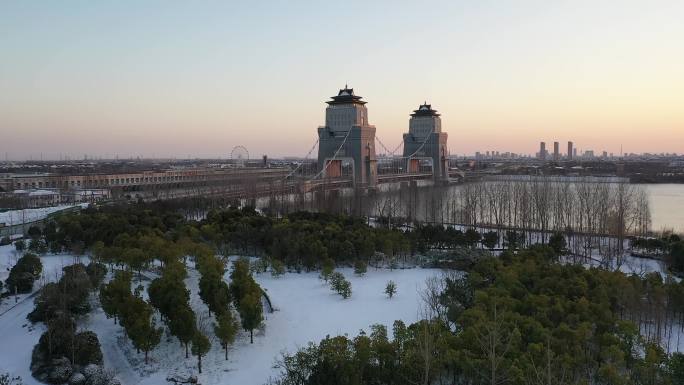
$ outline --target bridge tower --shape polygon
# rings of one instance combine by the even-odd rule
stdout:
[[[319,126],[318,131],[319,139],[318,168],[324,177],[337,177],[342,175],[342,161],[351,161],[353,170],[353,177],[354,185],[358,187],[375,187],[377,183],[377,162],[375,148],[375,126],[368,124],[368,115],[365,101],[361,101],[362,97],[354,95],[354,90],[349,88],[345,85],[344,89],[339,90],[338,95],[333,97],[327,102],[325,126]]]
[[[403,156],[407,159],[407,172],[411,173],[419,171],[419,163],[421,159],[428,158],[432,160],[433,168],[433,176],[436,181],[443,181],[448,180],[447,133],[442,132],[440,115],[425,102],[418,109],[413,111],[409,123],[409,132],[404,134]]]

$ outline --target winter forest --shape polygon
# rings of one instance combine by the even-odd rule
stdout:
[[[391,189],[358,202],[358,196],[336,196],[336,206],[328,207],[329,197],[280,197],[250,202],[197,199],[105,205],[54,215],[31,227],[23,238],[3,239],[0,255],[3,268],[0,331],[19,348],[16,355],[3,351],[0,384],[29,383],[109,385],[170,383],[341,384],[675,384],[684,382],[684,320],[684,285],[679,277],[684,271],[684,243],[677,234],[650,232],[648,198],[640,187],[624,183],[566,182],[536,180],[471,182],[452,189],[442,187]],[[368,215],[354,215],[355,204],[362,204]]]

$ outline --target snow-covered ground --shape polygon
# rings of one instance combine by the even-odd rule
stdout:
[[[420,303],[419,291],[428,277],[440,274],[439,270],[432,269],[380,270],[371,269],[364,277],[356,277],[351,269],[339,269],[352,283],[353,296],[346,300],[335,294],[318,277],[318,273],[289,273],[279,278],[274,278],[267,274],[256,275],[256,279],[267,292],[276,311],[272,313],[265,313],[264,328],[255,332],[254,344],[250,344],[248,332],[240,331],[235,342],[229,349],[229,360],[225,361],[225,354],[213,333],[213,317],[209,318],[207,308],[199,298],[197,286],[200,275],[190,267],[186,285],[191,291],[191,304],[198,317],[206,317],[207,333],[212,343],[212,349],[203,360],[203,373],[198,376],[201,384],[263,384],[278,371],[272,367],[283,351],[294,351],[312,341],[318,342],[327,335],[347,334],[354,337],[362,329],[368,332],[370,324],[381,323],[391,329],[393,322],[398,319],[410,324],[418,319]],[[150,364],[144,365],[142,353],[138,354],[124,336],[122,328],[116,325],[98,309],[92,313],[87,327],[97,332],[103,347],[106,368],[115,370],[122,383],[150,385],[164,383],[167,376],[172,375],[183,377],[197,374],[196,357],[185,358],[185,352],[176,338],[165,334],[160,345],[150,353]],[[384,293],[384,287],[390,278],[397,283],[398,293],[391,301]],[[150,281],[142,281],[141,285],[146,286]]]
[[[87,204],[82,204],[78,205],[64,205],[49,207],[17,210],[13,210],[2,212],[0,212],[0,223],[3,223],[7,226],[33,222],[38,220],[45,219],[50,214],[74,207],[80,207],[87,206]]]
[[[656,272],[660,273],[663,279],[668,276],[667,266],[661,260],[632,256],[626,253],[619,261],[615,258],[604,261],[598,253],[594,252],[591,257],[587,258],[579,256],[565,256],[560,259],[565,263],[579,263],[587,267],[602,267],[611,270],[618,270],[626,274],[635,274],[643,277],[649,273]],[[675,277],[673,279],[679,279]]]
[[[288,273],[279,278],[273,278],[269,273],[256,275],[256,279],[267,292],[276,311],[265,315],[264,328],[255,333],[254,344],[250,344],[248,332],[240,331],[235,342],[229,349],[229,361],[225,360],[224,353],[213,332],[213,317],[208,316],[208,310],[198,295],[199,273],[189,264],[186,285],[191,292],[190,302],[197,315],[206,319],[206,332],[212,343],[212,349],[203,360],[203,374],[199,375],[200,383],[212,385],[225,384],[262,384],[279,372],[272,366],[284,350],[292,352],[312,341],[316,342],[327,336],[345,334],[355,337],[361,329],[369,333],[371,324],[380,323],[391,329],[393,321],[400,319],[408,324],[418,319],[421,302],[419,293],[428,278],[442,273],[438,270],[417,268],[400,270],[370,269],[364,277],[355,276],[350,268],[339,269],[352,283],[352,297],[346,300],[333,293],[325,283],[318,278],[318,273]],[[121,326],[106,318],[101,308],[95,307],[88,317],[80,322],[79,327],[95,331],[101,342],[106,368],[115,371],[122,384],[140,385],[164,384],[168,375],[186,376],[197,374],[195,357],[185,358],[184,350],[175,337],[164,334],[162,341],[150,354],[150,364],[143,364],[143,353],[137,353],[125,336]],[[33,308],[33,299],[23,294],[15,306],[14,298],[6,298],[0,306],[0,334],[3,338],[3,345],[12,349],[0,349],[0,372],[7,371],[14,375],[20,375],[26,384],[38,384],[31,376],[29,367],[31,351],[44,329],[42,324],[31,326],[25,317]],[[36,289],[45,282],[57,279],[62,268],[79,260],[72,255],[48,255],[41,258],[44,265],[44,276],[36,285]],[[664,268],[659,261],[625,256],[620,271],[641,274],[652,271],[664,272]],[[0,279],[6,279],[8,270],[15,262],[17,257],[12,245],[0,247]],[[390,279],[397,283],[399,293],[392,299],[387,299],[383,289]],[[133,286],[142,285],[146,289],[151,279],[157,275],[153,272],[146,272],[143,280],[134,279]],[[596,265],[599,261],[590,261],[584,265]],[[87,263],[87,258],[80,258],[82,262]]]
[[[249,344],[249,334],[241,330],[229,351],[229,361],[225,360],[224,352],[213,334],[213,318],[208,318],[207,308],[197,295],[199,275],[190,264],[186,284],[191,292],[191,304],[197,315],[206,318],[207,334],[212,340],[212,349],[203,360],[203,374],[199,376],[201,384],[262,384],[278,373],[273,364],[283,351],[293,351],[311,341],[318,341],[328,335],[347,334],[354,337],[362,329],[368,332],[370,324],[381,323],[391,329],[393,322],[398,319],[410,324],[418,319],[420,300],[419,292],[428,277],[441,274],[439,270],[432,269],[378,270],[371,268],[365,276],[357,277],[350,268],[339,269],[352,283],[353,296],[346,300],[333,293],[325,283],[318,278],[318,273],[288,273],[279,278],[273,278],[269,273],[257,275],[256,279],[267,292],[276,311],[265,315],[264,328],[255,333],[254,344]],[[101,308],[97,307],[78,326],[96,332],[101,343],[106,368],[115,371],[122,384],[164,384],[168,375],[180,375],[197,374],[195,357],[185,358],[184,350],[176,339],[165,334],[160,345],[150,353],[150,364],[144,365],[142,353],[138,354],[124,335],[123,329],[105,316]],[[0,307],[0,334],[3,338],[3,346],[13,347],[0,349],[0,371],[21,376],[26,385],[39,384],[30,374],[31,351],[44,330],[42,323],[32,326],[25,316],[33,309],[33,298],[28,295],[20,295],[16,305],[14,297],[4,299]],[[57,279],[62,268],[79,260],[72,255],[47,255],[42,258],[45,276],[35,285],[36,290],[46,282]],[[6,279],[8,270],[16,261],[17,256],[12,245],[0,246],[0,279]],[[391,301],[384,293],[384,287],[389,279],[397,282],[398,292]],[[134,278],[133,286],[140,284],[146,288],[155,273],[145,273],[149,277],[139,282]],[[80,258],[81,262],[87,263],[87,258]]]
[[[318,273],[288,274],[280,278],[273,278],[269,275],[257,275],[257,280],[267,292],[277,312],[267,314],[266,326],[263,333],[256,338],[254,345],[250,345],[247,334],[241,335],[230,354],[231,362],[227,367],[232,370],[227,373],[221,373],[221,383],[240,384],[262,384],[271,376],[277,373],[271,366],[282,350],[293,351],[311,341],[317,342],[327,335],[332,336],[346,334],[353,337],[362,329],[368,332],[371,324],[384,324],[391,331],[393,321],[400,319],[408,324],[418,320],[421,303],[419,291],[423,289],[426,278],[441,274],[437,269],[376,270],[371,268],[364,277],[356,277],[351,269],[338,269],[351,281],[353,294],[347,301],[335,294],[318,277]],[[390,279],[397,283],[398,294],[390,300],[384,293],[385,285]],[[223,359],[219,350],[218,361]]]
[[[71,254],[47,254],[41,257],[43,267],[43,271],[40,278],[34,284],[34,292],[36,291],[46,283],[58,280],[61,275],[62,268],[77,262],[88,263],[88,257],[77,257]],[[8,278],[10,269],[15,265],[21,254],[16,252],[13,244],[0,246],[0,280],[4,282]],[[30,296],[32,293],[27,294],[21,294],[3,299],[0,305],[0,316],[16,303]]]
[[[25,385],[40,384],[31,375],[30,370],[31,352],[44,330],[43,323],[32,325],[25,317],[34,309],[33,294],[44,284],[58,279],[63,267],[80,261],[84,263],[89,262],[85,256],[80,258],[67,254],[47,255],[40,258],[43,264],[43,273],[41,278],[34,283],[34,292],[30,294],[24,294],[14,297],[4,298],[0,304],[0,336],[2,340],[2,347],[0,351],[0,373],[8,372],[14,376],[21,376]],[[9,269],[15,264],[18,257],[13,245],[0,246],[0,280],[5,281],[9,273]]]

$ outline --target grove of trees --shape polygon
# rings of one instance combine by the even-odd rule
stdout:
[[[653,322],[657,314],[672,321],[660,325],[666,329],[681,319],[678,306],[654,300],[658,294],[636,295],[649,286],[662,287],[664,297],[667,285],[684,286],[678,283],[658,283],[655,276],[641,277],[600,269],[554,263],[554,251],[548,247],[537,247],[518,253],[506,252],[502,257],[482,260],[465,276],[450,273],[426,289],[424,319],[408,326],[399,321],[394,322],[391,339],[384,325],[371,326],[370,334],[362,333],[355,337],[339,336],[326,338],[292,353],[287,353],[276,363],[282,373],[272,384],[520,384],[680,384],[684,379],[683,355],[678,353],[667,354],[657,332],[649,332],[659,321]],[[677,302],[680,297],[673,293],[668,299]]]

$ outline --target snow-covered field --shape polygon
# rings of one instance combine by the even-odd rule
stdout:
[[[83,207],[83,205],[62,205],[58,206],[38,208],[6,211],[4,212],[0,212],[0,223],[4,223],[8,226],[32,222],[46,218],[50,214],[74,207]]]
[[[203,373],[198,376],[201,384],[263,384],[278,371],[272,367],[283,351],[293,351],[311,341],[318,341],[328,335],[347,334],[354,337],[362,329],[368,332],[370,324],[381,323],[391,329],[393,322],[398,319],[410,324],[418,319],[420,303],[419,291],[428,277],[440,274],[436,269],[376,270],[371,268],[364,277],[356,277],[350,269],[339,269],[351,281],[353,293],[352,298],[345,300],[335,294],[318,277],[318,273],[289,273],[279,278],[274,278],[267,274],[256,275],[256,279],[267,292],[276,311],[272,313],[265,313],[265,320],[263,329],[255,333],[254,344],[250,344],[248,332],[240,331],[234,344],[229,349],[229,360],[225,361],[225,354],[217,340],[212,338],[212,349],[203,360]],[[96,311],[93,316],[89,327],[97,332],[103,345],[106,367],[116,370],[122,382],[148,385],[164,383],[168,375],[186,376],[191,374],[197,375],[196,358],[192,356],[186,359],[183,349],[176,338],[164,335],[162,342],[151,354],[151,363],[145,366],[142,354],[137,354],[123,336],[123,330],[105,318],[101,311]],[[199,299],[197,287],[199,276],[195,270],[190,269],[186,285],[191,291],[191,305],[198,316],[208,317],[206,306]],[[386,282],[391,279],[397,283],[399,293],[390,301],[383,292]],[[207,320],[208,336],[213,337],[212,318]]]
[[[241,331],[229,351],[229,361],[225,360],[224,353],[213,333],[213,317],[208,317],[208,310],[198,295],[199,273],[189,264],[186,285],[191,290],[191,305],[198,316],[206,319],[206,332],[212,341],[212,349],[203,360],[203,374],[198,376],[201,384],[262,384],[279,372],[272,366],[284,350],[292,352],[312,341],[318,341],[328,335],[357,335],[361,329],[369,332],[369,326],[376,323],[385,324],[391,331],[392,323],[399,318],[408,324],[417,320],[421,303],[419,291],[423,288],[427,278],[440,274],[440,270],[415,268],[394,271],[370,268],[365,276],[357,277],[350,268],[339,269],[352,283],[353,296],[346,300],[333,293],[325,283],[318,278],[318,273],[288,273],[279,278],[273,278],[269,273],[256,275],[256,279],[267,292],[276,311],[265,315],[264,328],[255,333],[254,344],[249,344],[249,333]],[[138,354],[124,335],[123,329],[105,316],[101,308],[97,307],[78,326],[95,331],[101,342],[106,368],[115,371],[122,384],[164,384],[168,375],[186,376],[197,374],[195,357],[185,358],[184,350],[175,338],[165,334],[160,345],[150,353],[150,364],[144,364],[142,353]],[[20,375],[26,384],[38,384],[31,376],[29,368],[31,351],[44,329],[42,324],[31,326],[25,317],[33,308],[33,299],[28,295],[22,295],[16,305],[13,297],[4,299],[0,307],[0,335],[6,348],[0,349],[0,372],[8,371],[14,375]],[[43,255],[44,275],[36,285],[36,289],[46,282],[57,279],[62,268],[79,260],[72,255]],[[627,256],[619,267],[623,272],[641,274],[653,271],[664,272],[661,262]],[[12,245],[0,247],[0,279],[5,280],[9,269],[16,261],[17,256]],[[391,279],[397,283],[398,293],[391,301],[384,293],[385,284]],[[149,271],[141,282],[134,278],[133,286],[140,284],[146,287],[156,274]],[[584,265],[598,264],[597,260]],[[87,263],[87,258],[80,258],[82,262]]]

